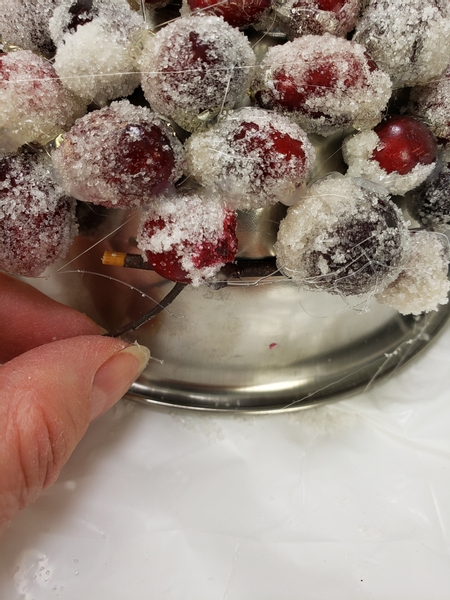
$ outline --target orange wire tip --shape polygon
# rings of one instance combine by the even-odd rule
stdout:
[[[126,253],[118,252],[105,251],[102,257],[102,264],[110,266],[120,266],[120,267],[124,266],[126,257]]]

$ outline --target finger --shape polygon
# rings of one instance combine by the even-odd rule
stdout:
[[[104,412],[114,403],[123,396],[131,384],[139,375],[148,361],[150,351],[138,345],[130,346],[120,340],[98,336],[83,336],[57,342],[31,350],[0,367],[0,526],[11,519],[21,508],[34,501],[44,488],[55,481],[61,469],[84,434],[90,421]]]
[[[99,326],[86,316],[49,298],[31,286],[16,278],[0,273],[0,290],[1,294],[0,311],[0,364],[5,362],[31,349],[56,340],[82,335],[93,335],[101,333]]]

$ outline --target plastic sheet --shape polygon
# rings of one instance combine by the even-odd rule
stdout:
[[[292,600],[297,597],[318,600],[379,599],[442,600],[450,595],[450,328],[423,354],[384,383],[356,397],[294,413],[263,416],[208,414],[151,408],[124,401],[92,425],[56,484],[12,523],[0,543],[0,598],[7,600],[125,600]]]

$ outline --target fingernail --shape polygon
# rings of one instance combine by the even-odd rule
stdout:
[[[132,384],[139,376],[146,366],[150,357],[150,351],[144,346],[134,344],[120,351],[107,360],[98,370],[94,378],[91,399],[91,407],[90,422],[105,412],[123,396]]]

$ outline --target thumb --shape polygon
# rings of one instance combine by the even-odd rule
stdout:
[[[0,367],[0,525],[6,523],[22,508],[35,500],[43,489],[56,480],[61,469],[84,434],[90,421],[100,415],[122,397],[147,364],[150,354],[147,348],[136,345],[130,346],[121,340],[98,336],[81,336],[44,345],[23,354]]]

